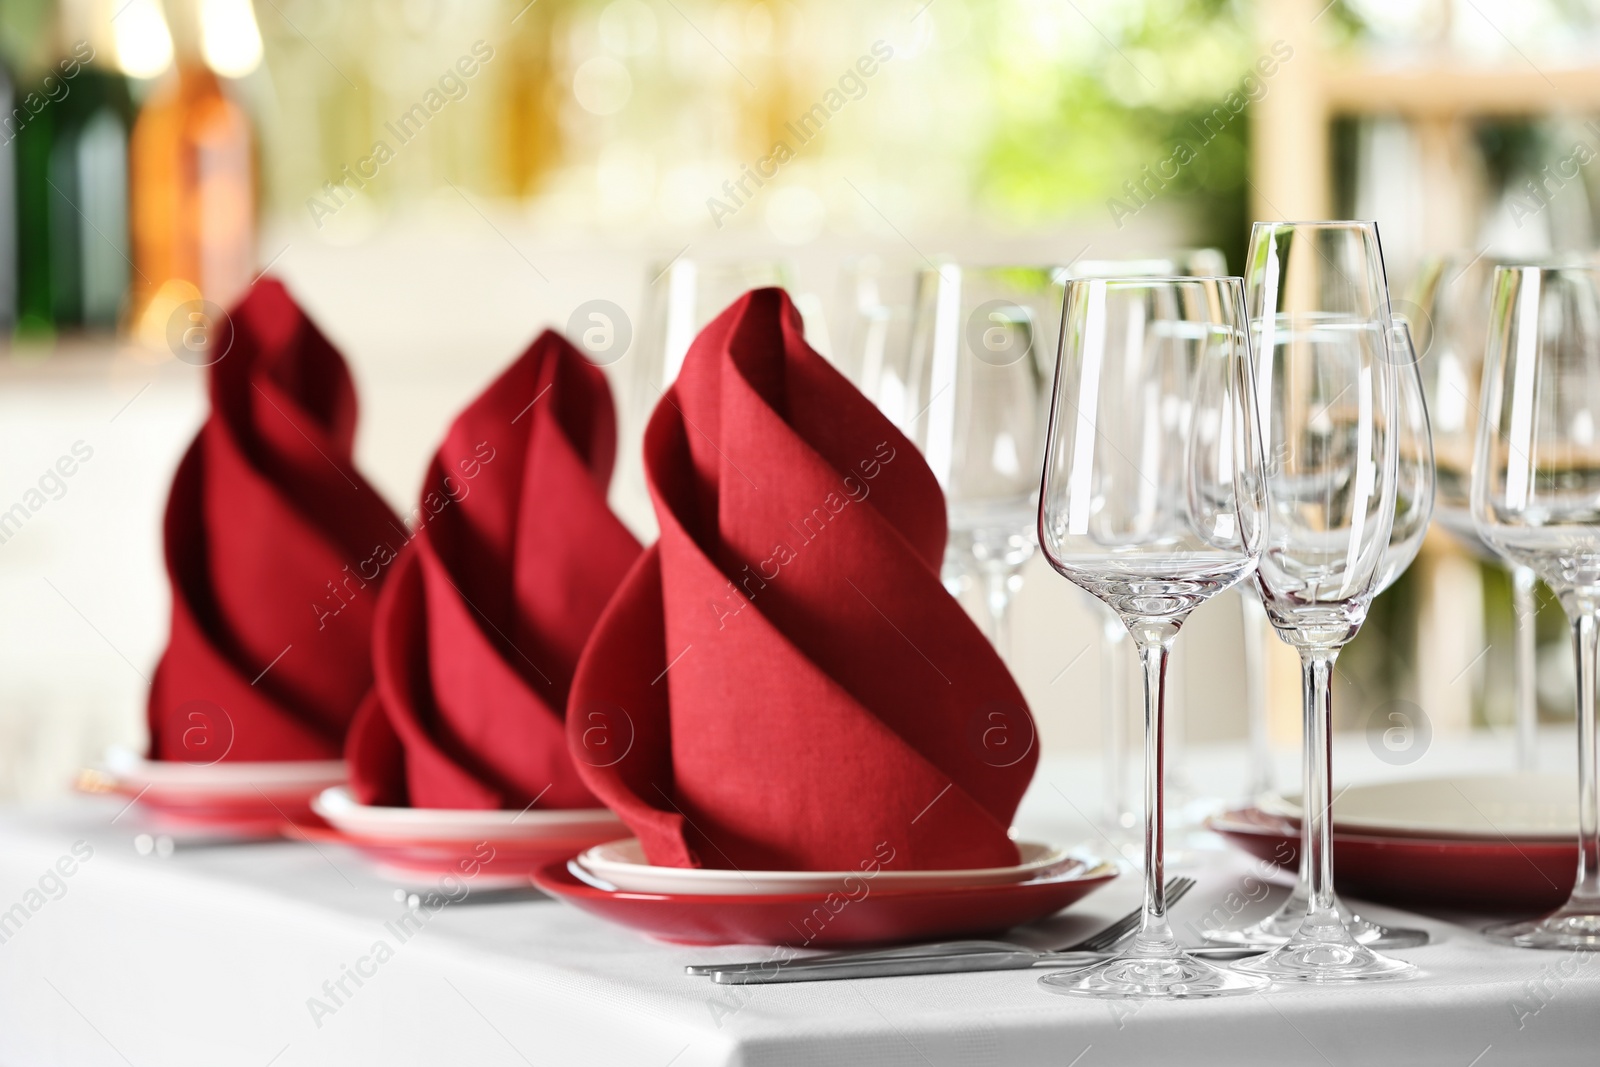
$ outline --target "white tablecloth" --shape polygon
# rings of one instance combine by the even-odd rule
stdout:
[[[688,962],[757,958],[760,948],[678,948],[652,942],[553,901],[465,902],[444,907],[401,944],[389,927],[406,909],[356,854],[337,847],[289,843],[180,848],[166,859],[136,853],[137,813],[106,797],[0,814],[0,1063],[6,1067],[367,1064],[513,1064],[654,1067],[871,1064],[940,1067],[956,1064],[1356,1064],[1413,1063],[1456,1067],[1600,1063],[1600,957],[1491,947],[1463,923],[1366,907],[1375,918],[1427,926],[1436,943],[1404,953],[1425,972],[1417,981],[1366,987],[1280,991],[1230,1000],[1144,1005],[1066,999],[1039,991],[1034,972],[1007,972],[760,987],[719,987],[682,973]],[[1043,766],[1018,824],[1031,834],[1089,843],[1096,837],[1077,811],[1088,812],[1094,786],[1084,764],[1052,760]],[[1189,850],[1200,885],[1173,913],[1180,930],[1238,890],[1252,863],[1227,851]],[[1074,938],[1135,904],[1138,880],[1129,876],[1030,934],[1039,942]],[[382,939],[395,951],[331,1010],[324,983],[335,981]]]

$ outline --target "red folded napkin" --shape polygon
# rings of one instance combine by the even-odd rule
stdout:
[[[588,786],[637,833],[652,864],[753,869],[852,870],[889,856],[895,869],[967,868],[1018,863],[1007,829],[1036,763],[1033,727],[1023,696],[992,648],[938,581],[947,531],[943,495],[924,461],[872,404],[804,343],[799,315],[781,289],[751,291],[713,321],[691,346],[678,379],[655,410],[645,437],[645,464],[662,536],[627,575],[580,660],[568,712],[569,740]]]
[[[414,522],[417,530],[380,602],[373,636],[376,686],[351,732],[348,750],[354,789],[363,803],[465,809],[598,807],[598,803],[579,777],[566,746],[563,718],[575,663],[594,623],[641,548],[605,503],[617,443],[612,399],[604,375],[558,334],[547,332],[455,420],[431,465]]]
[[[342,358],[278,281],[260,280],[219,327],[213,350],[225,353],[210,369],[210,414],[179,466],[168,503],[163,536],[173,599],[170,638],[152,683],[148,712],[152,758],[185,761],[338,759],[351,718],[370,685],[369,631],[383,568],[377,561],[383,546],[404,535],[398,519],[353,466],[351,451],[358,410],[353,383]]]

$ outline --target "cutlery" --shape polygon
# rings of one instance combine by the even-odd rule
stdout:
[[[224,833],[209,835],[202,833],[175,836],[163,833],[139,832],[132,839],[132,845],[137,855],[165,860],[171,858],[177,853],[197,850],[281,844],[288,839],[277,834],[255,834],[243,835]]]
[[[549,896],[531,885],[525,886],[514,885],[479,889],[473,889],[470,882],[463,881],[464,892],[455,895],[435,890],[420,891],[400,889],[394,890],[394,898],[412,908],[425,906],[431,910],[437,910],[448,905],[457,906],[464,904],[486,905],[551,900]]]
[[[1088,966],[1116,957],[1116,952],[1042,951],[1015,949],[1009,951],[975,952],[914,957],[888,957],[795,967],[774,963],[765,969],[716,970],[710,975],[716,984],[767,984],[929,974],[1028,969],[1042,965],[1072,968]],[[1228,946],[1211,946],[1187,950],[1193,956],[1208,960],[1236,960],[1261,955],[1266,950]]]
[[[710,976],[718,972],[787,970],[882,960],[914,959],[925,960],[931,957],[955,957],[977,954],[1039,954],[1033,950],[1012,942],[992,940],[967,940],[901,946],[885,949],[830,953],[790,960],[780,964],[772,959],[742,963],[723,963],[686,966],[685,971],[689,975]],[[1141,907],[1133,910],[1099,932],[1077,943],[1054,950],[1063,953],[1102,953],[1108,951],[1136,929],[1142,918]],[[1195,884],[1194,879],[1179,875],[1166,881],[1166,894],[1169,907],[1183,897]]]

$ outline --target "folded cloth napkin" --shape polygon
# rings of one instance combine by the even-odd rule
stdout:
[[[641,549],[605,501],[617,444],[612,398],[603,373],[554,331],[545,333],[455,421],[431,464],[413,524],[413,537],[379,603],[374,639],[375,688],[352,730],[347,750],[354,789],[363,803],[461,809],[600,806],[578,775],[566,745],[563,718],[576,660],[600,613]]]
[[[357,406],[352,380],[341,356],[277,281],[258,282],[217,329],[212,351],[224,353],[209,371],[211,413],[177,469],[166,512],[164,539],[173,602],[170,637],[152,682],[148,711],[152,758],[192,762],[339,759],[348,725],[371,683],[369,634],[382,568],[375,562],[383,544],[404,535],[398,519],[352,465]]]
[[[804,343],[799,314],[780,289],[748,292],[700,333],[646,429],[645,466],[662,537],[639,560],[604,613],[579,664],[568,711],[569,740],[588,786],[636,832],[652,864],[750,869],[854,870],[889,855],[896,869],[970,868],[1019,862],[1007,829],[1036,763],[1033,726],[1022,695],[998,656],[938,579],[947,536],[944,500],[933,475],[911,444],[854,388]]]

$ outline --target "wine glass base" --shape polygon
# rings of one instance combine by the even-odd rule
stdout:
[[[1310,899],[1302,883],[1296,885],[1287,900],[1272,914],[1249,926],[1236,929],[1210,929],[1202,931],[1202,936],[1207,943],[1269,950],[1288,943],[1299,933],[1306,919]],[[1354,914],[1351,908],[1335,895],[1332,908],[1342,920],[1346,931],[1357,943],[1379,950],[1417,947],[1429,943],[1430,938],[1426,930],[1400,927],[1387,927],[1365,920]]]
[[[1490,940],[1515,947],[1554,950],[1600,951],[1600,915],[1588,912],[1569,912],[1562,910],[1540,919],[1499,924],[1484,928],[1483,935]]]
[[[1040,988],[1059,995],[1112,999],[1189,999],[1247,994],[1264,991],[1270,983],[1263,979],[1222,968],[1185,954],[1174,957],[1147,957],[1126,955],[1086,968],[1049,974],[1039,980]]]
[[[1274,915],[1244,928],[1204,930],[1201,935],[1207,943],[1265,949],[1269,950],[1288,943],[1298,930],[1305,917],[1303,908],[1292,915]],[[1347,928],[1356,943],[1377,948],[1413,947],[1426,941],[1426,935],[1419,941],[1413,934],[1422,932],[1402,931],[1407,936],[1391,937],[1389,928],[1358,919],[1346,921]]]
[[[1263,956],[1249,959],[1233,964],[1234,970],[1280,982],[1336,984],[1386,980],[1399,980],[1414,977],[1418,972],[1414,964],[1382,955],[1349,939],[1331,940],[1298,938]]]

